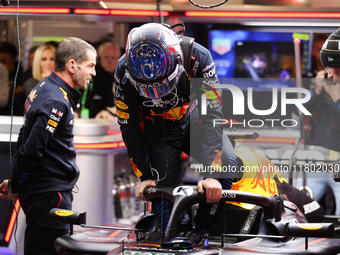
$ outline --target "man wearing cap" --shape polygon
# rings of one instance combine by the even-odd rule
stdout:
[[[333,151],[332,153],[337,155],[340,150],[340,46],[340,29],[331,34],[325,42],[320,52],[321,62],[326,69],[318,72],[316,76],[315,88],[311,92],[312,97],[305,105],[308,110],[311,111],[316,112],[316,124],[312,144],[324,147]],[[320,200],[324,195],[328,187],[332,188],[336,202],[337,200],[335,214],[340,216],[340,185],[332,180],[332,173],[322,173],[322,175],[313,175],[313,178],[307,178],[307,185],[312,189],[315,200]],[[334,82],[326,82],[325,78],[326,70],[328,71],[328,78]],[[307,177],[309,176],[307,172]]]

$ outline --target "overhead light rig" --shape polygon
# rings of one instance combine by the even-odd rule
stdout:
[[[17,11],[21,14],[59,14],[82,15],[120,16],[133,17],[154,17],[158,16],[163,17],[168,17],[173,15],[177,17],[190,18],[197,18],[201,19],[208,18],[214,18],[218,19],[225,18],[243,18],[266,19],[280,19],[284,18],[305,19],[340,19],[340,12],[303,12],[301,11],[297,12],[291,11],[293,12],[257,11],[170,11],[150,10],[118,9],[101,9],[79,8],[34,8],[22,7]],[[0,7],[0,13],[16,13],[17,9],[13,7]]]

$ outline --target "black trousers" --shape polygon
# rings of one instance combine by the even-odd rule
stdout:
[[[182,180],[183,176],[181,169],[181,153],[184,152],[205,165],[210,165],[212,162],[204,162],[204,157],[201,156],[205,153],[217,153],[212,150],[205,152],[201,141],[201,132],[198,125],[194,125],[190,126],[189,122],[178,125],[171,125],[155,124],[150,132],[151,128],[148,129],[146,135],[148,143],[149,159],[154,178],[158,183],[158,187],[175,187],[183,184]],[[196,230],[209,230],[216,221],[220,212],[223,208],[223,202],[214,204],[201,203],[195,218],[196,226]],[[223,165],[237,167],[237,160],[235,152],[229,138],[222,134],[223,145]],[[162,220],[160,228],[164,234],[172,208],[172,204],[166,200],[156,202],[156,212]],[[231,172],[226,172],[216,177],[220,182],[223,189],[230,189],[235,173]],[[180,224],[186,224],[188,217],[184,215],[180,220]],[[207,175],[206,178],[210,177],[214,179],[214,175]]]
[[[69,224],[65,224],[52,222],[49,221],[49,213],[52,208],[57,208],[71,210],[72,205],[71,191],[65,192],[56,192],[36,200],[25,199],[28,201],[21,201],[21,205],[26,217],[26,223],[24,247],[24,255],[54,255],[58,254],[54,247],[54,243],[57,238],[68,233],[69,231]]]

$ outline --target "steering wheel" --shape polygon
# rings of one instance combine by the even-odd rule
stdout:
[[[165,197],[173,203],[173,207],[164,236],[164,241],[168,241],[175,237],[177,233],[177,222],[181,213],[188,207],[197,203],[204,202],[206,197],[205,191],[198,193],[196,186],[179,186],[174,189],[166,187],[165,188],[149,187],[145,188],[144,192],[144,196],[149,199]],[[224,202],[228,201],[249,203],[262,206],[264,209],[264,216],[266,219],[270,218],[280,222],[281,218],[282,199],[280,197],[274,196],[267,197],[252,193],[230,190],[223,190],[221,201]]]

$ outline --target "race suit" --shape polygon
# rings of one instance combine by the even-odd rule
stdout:
[[[50,76],[36,85],[32,90],[26,100],[24,112],[24,123],[20,131],[17,143],[13,171],[13,176],[10,183],[12,193],[18,193],[21,205],[26,215],[25,246],[25,254],[56,254],[54,247],[54,242],[57,237],[67,233],[69,228],[69,224],[53,223],[49,221],[49,211],[53,208],[71,209],[71,191],[79,176],[79,170],[76,164],[76,155],[73,137],[74,113],[75,106],[80,97],[80,93],[69,85],[53,71]]]
[[[125,75],[126,70],[125,55],[119,59],[115,75],[115,102],[117,109],[117,114],[122,134],[134,172],[142,180],[155,180],[160,187],[165,186],[175,187],[182,184],[182,177],[180,156],[183,151],[206,166],[223,165],[237,165],[235,153],[229,140],[223,133],[222,124],[213,128],[213,119],[223,119],[221,99],[221,92],[215,89],[211,85],[202,85],[202,79],[217,79],[216,69],[213,60],[209,51],[198,43],[194,43],[191,59],[191,67],[187,74],[200,80],[191,79],[191,85],[187,87],[183,79],[167,96],[157,100],[149,99],[141,96]],[[217,204],[209,204],[203,203],[197,213],[196,222],[196,228],[208,230],[213,224],[217,216],[217,207],[223,208]],[[162,211],[165,224],[171,211],[171,206],[167,201],[163,201],[161,205],[157,205],[158,214]],[[220,180],[223,189],[230,189],[234,174],[227,171]],[[200,115],[201,96],[206,93],[207,103],[207,115]]]

